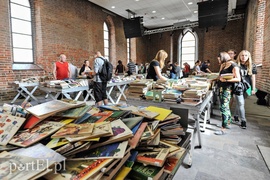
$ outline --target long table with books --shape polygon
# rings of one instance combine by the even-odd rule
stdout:
[[[136,106],[150,106],[152,105],[160,107],[169,109],[170,108],[175,108],[187,110],[189,114],[193,115],[195,122],[194,133],[196,133],[197,134],[198,144],[197,146],[194,146],[195,140],[195,135],[193,135],[192,139],[191,156],[192,156],[194,147],[195,148],[200,148],[202,147],[201,136],[201,131],[204,132],[206,127],[206,123],[210,118],[213,100],[213,93],[210,89],[204,97],[201,102],[195,105],[194,104],[176,103],[178,102],[166,101],[158,102],[151,100],[146,100],[139,98],[128,98],[128,103],[129,103]],[[200,124],[200,117],[203,116],[203,126],[201,129]],[[189,164],[191,165],[192,163],[192,159],[191,159]]]

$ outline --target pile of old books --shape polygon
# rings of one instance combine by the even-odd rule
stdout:
[[[129,86],[128,91],[128,95],[131,96],[138,97],[146,93],[147,91],[152,89],[152,86],[153,80],[147,79],[140,79],[136,80],[130,83]]]
[[[0,133],[1,131],[0,148],[1,166],[0,173],[4,179],[36,179],[40,177],[44,179],[128,179],[161,179],[176,172],[186,152],[185,148],[178,146],[185,134],[185,130],[179,123],[180,116],[175,114],[170,110],[153,106],[145,107],[138,107],[127,105],[108,105],[98,108],[88,105],[83,102],[53,100],[48,102],[24,109],[20,107],[16,107],[16,112],[11,112],[11,105],[5,104],[1,110],[0,119]],[[21,166],[26,168],[27,164],[31,164],[26,171],[21,168]]]

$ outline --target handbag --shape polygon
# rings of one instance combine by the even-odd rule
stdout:
[[[238,95],[243,95],[244,92],[247,92],[245,91],[251,87],[251,85],[244,79],[242,77],[240,82],[238,82],[234,83],[233,89],[232,93],[233,91],[233,94]]]

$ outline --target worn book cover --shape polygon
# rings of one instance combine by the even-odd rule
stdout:
[[[147,165],[151,165],[155,166],[162,167],[170,151],[168,148],[163,148],[159,150],[161,151],[156,151],[142,152],[137,155],[136,161]]]
[[[74,121],[75,124],[80,124],[85,122],[83,121],[86,121],[89,117],[90,119],[91,114],[89,113],[85,113],[83,116]]]
[[[151,139],[154,134],[150,127],[149,128],[148,124],[144,131],[141,137],[141,141],[142,141],[146,140]]]
[[[63,154],[74,149],[75,148],[76,148],[84,144],[86,142],[79,141],[77,142],[71,143],[65,144],[67,145],[61,146],[62,147],[56,149],[55,151],[61,154]]]
[[[126,140],[133,136],[133,134],[131,130],[119,119],[118,120],[112,121],[111,124],[112,129],[113,133],[113,136],[107,137],[109,138],[104,138],[98,142],[94,144],[92,144],[91,149],[94,148],[106,145],[112,143]]]
[[[99,112],[94,114],[84,121],[84,123],[95,123],[102,122],[104,121],[112,115],[113,111],[102,111],[104,112]]]
[[[127,149],[128,142],[126,141],[122,141],[124,142],[119,142],[110,144],[100,147],[94,149],[88,150],[84,152],[81,152],[77,154],[72,158],[73,160],[92,159],[98,159],[107,158],[120,159],[124,157],[126,149]]]
[[[66,179],[75,180],[83,180],[90,179],[94,178],[94,177],[96,173],[102,171],[100,170],[113,161],[113,159],[95,159],[91,160],[80,160],[76,161],[68,160],[65,162],[65,167],[58,173],[52,173],[48,175],[45,176],[46,179],[61,180],[68,180]]]
[[[130,147],[134,149],[136,147],[137,147],[138,144],[145,129],[148,123],[146,122],[142,122],[138,129],[132,138],[128,140],[129,144]]]
[[[84,106],[73,108],[67,110],[62,112],[60,112],[54,115],[54,116],[58,116],[62,117],[71,118],[77,119],[81,117],[93,107],[89,105],[84,105]]]
[[[93,138],[98,138],[102,137],[111,136],[113,135],[113,132],[112,127],[110,122],[101,122],[99,123],[93,123],[94,125],[93,131],[91,135],[81,135],[77,137],[72,137],[68,136],[64,137],[70,142],[73,142],[81,140],[84,141],[94,141]]]
[[[57,147],[62,146],[69,143],[69,141],[67,139],[63,138],[52,138],[51,141],[49,141],[46,145],[47,147],[52,149]]]
[[[68,124],[63,127],[50,137],[53,138],[63,138],[67,136],[72,137],[76,137],[80,136],[91,135],[94,127],[94,123],[89,123],[79,124],[72,123]]]
[[[4,146],[0,145],[0,152],[5,151],[9,151],[20,148],[17,146],[12,145],[8,144]]]
[[[165,163],[164,166],[164,172],[166,172],[173,175],[175,174],[182,162],[181,158],[182,159],[184,158],[184,154],[186,150],[185,148],[180,147],[180,150],[174,155],[167,158]]]
[[[159,115],[153,118],[161,121],[164,121],[172,112],[172,110],[167,109],[154,106],[150,106],[145,109],[152,112],[160,113],[159,114]]]
[[[21,179],[30,179],[46,170],[48,167],[52,165],[47,161],[44,159],[39,159],[26,156],[18,155],[9,152],[3,151],[5,152],[0,153],[0,164],[1,166],[0,171],[0,175],[1,179],[5,180],[9,180],[14,179],[14,180]],[[22,168],[26,168],[23,171]]]
[[[43,120],[43,119],[37,117],[33,115],[30,115],[26,120],[26,122],[23,128],[26,129],[32,128],[37,124]]]
[[[110,121],[111,122],[117,119],[121,119],[125,117],[131,113],[131,111],[127,111],[117,110],[118,111],[113,111],[113,112],[110,117],[107,118],[106,121]]]
[[[48,121],[42,121],[41,123],[37,124],[34,128],[30,129],[22,130],[23,131],[18,131],[9,142],[9,144],[10,144],[22,147],[26,147],[38,142],[44,138],[52,134],[61,128],[64,124],[60,122]]]
[[[133,128],[140,122],[145,118],[143,117],[139,116],[137,117],[123,118],[122,120],[130,130],[131,129]]]
[[[61,162],[65,160],[66,158],[60,154],[49,148],[40,143],[39,143],[32,146],[25,148],[20,148],[9,152],[16,154],[17,155],[21,155],[30,157],[35,158],[45,159],[52,162]]]
[[[7,114],[0,114],[0,145],[4,146],[7,145],[10,140],[11,140],[14,135],[19,129],[25,121],[25,118],[23,117],[18,117]]]
[[[92,142],[82,142],[83,144],[78,146],[74,146],[74,148],[62,154],[66,157],[68,157],[80,152],[87,150],[88,150],[91,145]]]
[[[118,107],[122,110],[132,111],[131,112],[132,114],[144,117],[151,119],[152,119],[159,115],[160,113],[147,110],[146,109],[145,107],[128,106],[122,106],[124,107]]]
[[[51,116],[59,112],[67,110],[71,108],[79,107],[80,106],[84,106],[85,104],[85,102],[74,102],[74,101],[71,103],[58,100],[51,100],[53,101],[44,102],[46,103],[39,104],[35,106],[27,108],[26,110],[30,113],[34,115],[39,118],[43,119],[47,117]]]
[[[150,180],[148,179],[155,180],[159,180],[164,171],[164,168],[162,167],[152,166],[150,165],[146,166],[138,162],[134,164],[131,171],[128,175],[128,178],[135,180]]]

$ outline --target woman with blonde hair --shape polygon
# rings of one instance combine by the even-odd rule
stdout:
[[[225,129],[230,129],[231,117],[231,113],[230,109],[229,104],[231,98],[231,94],[233,86],[234,83],[240,81],[240,77],[239,68],[237,64],[232,60],[227,52],[221,52],[219,55],[221,63],[220,74],[219,79],[220,83],[219,88],[220,86],[220,96],[219,94],[220,102],[220,111],[222,119],[222,126],[221,130],[216,131],[215,134],[218,135],[224,135],[225,133]],[[224,78],[223,74],[227,74],[229,73],[233,74],[233,78],[230,79]]]
[[[157,81],[158,79],[163,80],[167,80],[167,78],[162,75],[161,72],[161,71],[164,66],[165,60],[168,56],[167,52],[163,50],[159,50],[156,55],[154,59],[151,62],[149,66],[148,71],[146,78],[149,79],[154,79],[152,80]]]
[[[241,78],[242,78],[248,82],[251,86],[252,90],[251,93],[253,94],[257,93],[255,92],[256,88],[256,80],[255,76],[257,73],[256,65],[253,62],[252,64],[252,60],[250,52],[246,50],[242,50],[239,54],[236,61],[240,68],[240,72]],[[238,121],[238,116],[240,116],[241,122],[241,127],[242,129],[246,129],[246,123],[245,110],[244,105],[245,107],[245,101],[246,93],[244,92],[239,95],[235,95],[236,105],[234,116],[234,120],[237,121]]]

